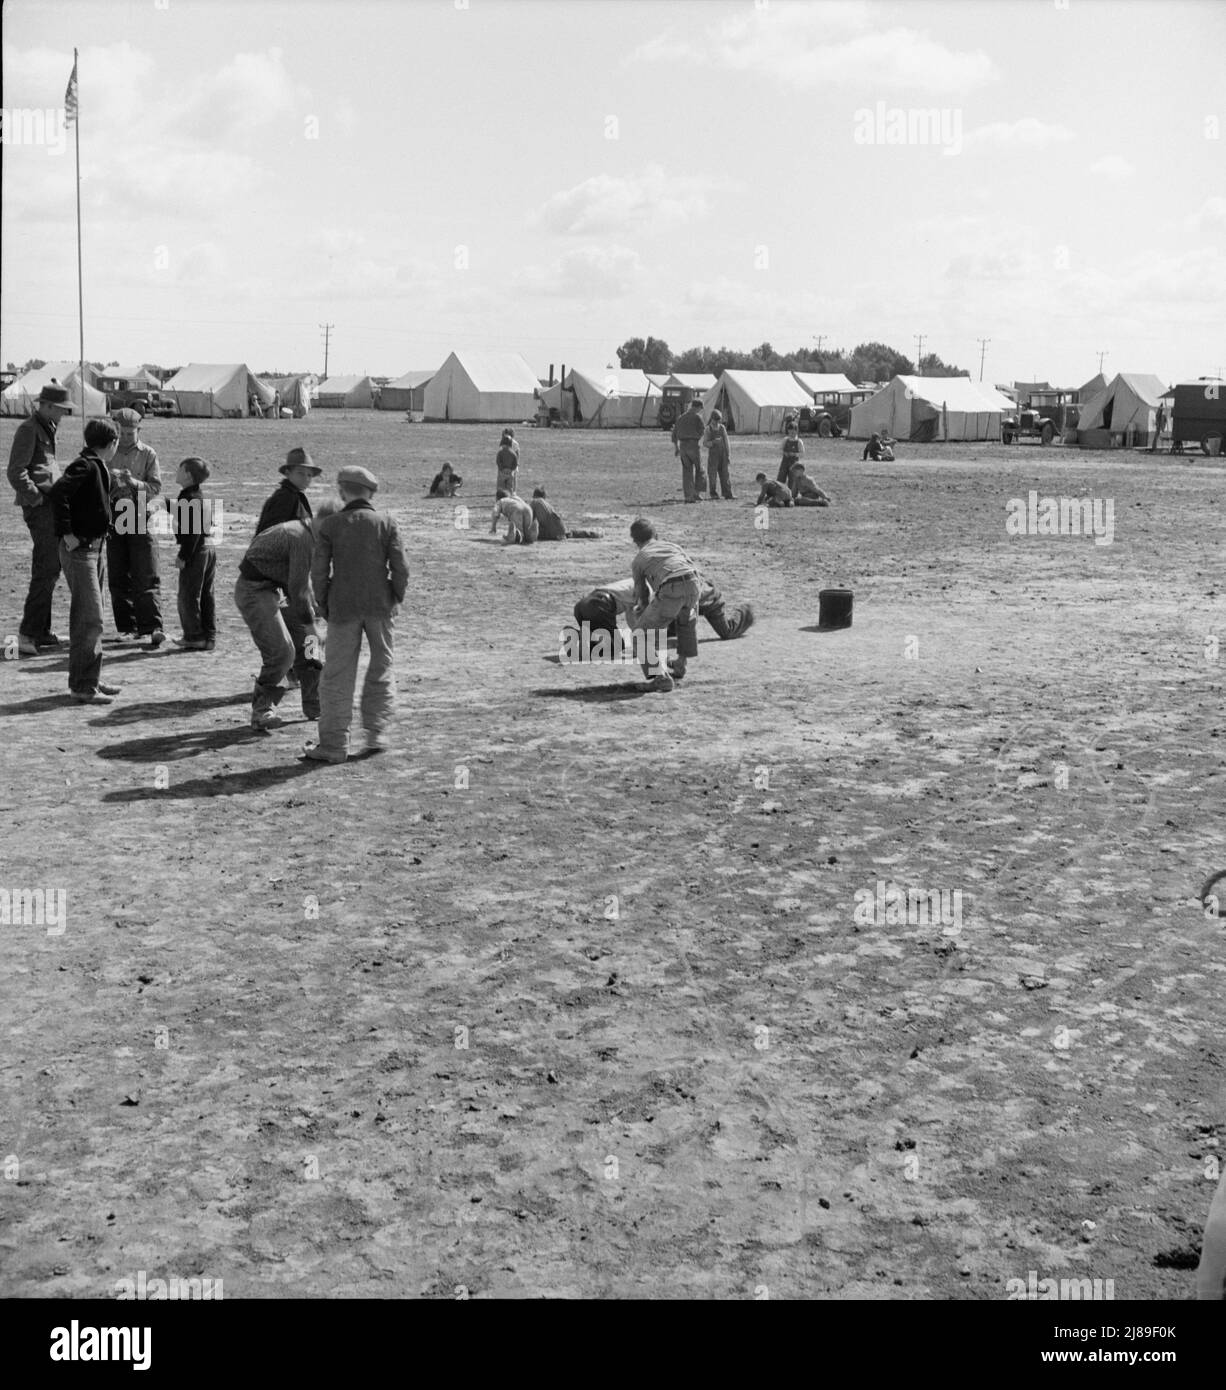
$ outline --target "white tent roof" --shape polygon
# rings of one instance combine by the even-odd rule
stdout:
[[[92,385],[92,370],[86,365],[86,383],[82,392],[79,362],[46,362],[43,367],[31,370],[10,383],[3,393],[3,405],[0,413],[8,415],[24,415],[32,413],[33,405],[43,386],[54,380],[67,389],[76,414],[93,415],[105,415],[107,411],[107,396]]]
[[[105,367],[96,373],[98,378],[144,381],[156,386],[161,384],[144,366],[117,366]]]
[[[665,378],[665,384],[682,386],[692,390],[706,392],[715,386],[717,378],[712,374],[704,373],[674,373]]]
[[[477,390],[482,393],[535,393],[539,388],[539,380],[520,354],[513,352],[474,352],[458,350],[453,354]]]
[[[736,386],[758,407],[777,406],[804,406],[812,404],[812,397],[798,384],[791,371],[760,371],[729,369],[722,374],[721,381],[726,381]]]
[[[947,406],[950,411],[969,413],[1012,411],[1015,403],[989,386],[972,381],[969,376],[944,377],[924,377],[899,375],[896,379],[915,398],[926,401],[935,406]]]
[[[577,376],[603,396],[628,396],[640,398],[644,396],[657,396],[661,394],[659,389],[642,370],[607,367],[602,369],[574,367],[568,371],[565,385],[570,386],[573,378]]]
[[[1103,415],[1108,402],[1116,401],[1117,407],[1113,413],[1111,429],[1116,432],[1125,430],[1128,426],[1138,424],[1147,429],[1149,421],[1142,419],[1143,412],[1158,408],[1166,388],[1158,377],[1144,373],[1118,373],[1110,382],[1081,404],[1078,428],[1084,431],[1102,427]]]
[[[371,384],[370,378],[366,376],[356,375],[330,377],[318,385],[316,395],[346,395],[364,385],[369,388]]]
[[[818,373],[794,371],[791,375],[808,391],[814,394],[836,392],[855,392],[859,390],[843,373]]]
[[[245,385],[249,386],[253,383],[258,395],[266,390],[268,402],[272,399],[272,391],[267,389],[264,383],[252,373],[245,363],[219,364],[189,363],[165,383],[166,391],[218,392],[234,381],[240,373],[246,377]]]
[[[429,369],[427,370],[412,370],[389,382],[384,389],[401,389],[410,390],[423,385],[432,379],[438,369]]]
[[[671,379],[668,373],[643,373],[652,384],[662,389],[665,384]]]

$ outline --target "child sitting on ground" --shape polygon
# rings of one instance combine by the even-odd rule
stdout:
[[[773,508],[791,507],[793,505],[791,492],[785,483],[768,480],[765,473],[759,472],[755,479],[759,486],[761,491],[754,506],[766,505]]]
[[[428,497],[453,498],[462,484],[462,477],[454,473],[449,462],[444,462],[439,472],[434,478],[430,486]]]
[[[831,498],[807,475],[804,463],[797,463],[792,470],[789,480],[794,506],[817,506],[824,507],[830,504]]]
[[[538,540],[543,541],[561,541],[567,539],[595,539],[602,538],[603,532],[596,530],[567,529],[563,520],[547,499],[544,487],[536,487],[531,502],[531,509],[538,526]]]

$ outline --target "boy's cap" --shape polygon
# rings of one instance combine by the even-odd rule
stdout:
[[[140,426],[142,422],[142,416],[134,409],[129,407],[117,410],[112,417],[117,424],[128,426]]]
[[[53,380],[41,388],[38,399],[40,404],[49,404],[56,407],[66,413],[73,413],[74,408],[70,401],[68,389],[57,381]]]
[[[337,483],[341,485],[348,485],[366,488],[373,492],[377,490],[379,484],[375,476],[365,468],[355,465],[350,465],[339,470],[337,477]]]
[[[300,447],[295,447],[288,452],[285,463],[280,467],[279,471],[284,474],[292,467],[304,467],[317,476],[323,472],[321,467],[314,465],[312,458],[306,450]]]

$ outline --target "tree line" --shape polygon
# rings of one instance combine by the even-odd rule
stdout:
[[[675,355],[663,339],[631,337],[616,350],[620,366],[656,373],[680,372],[709,373],[717,376],[726,369],[759,370],[788,370],[842,373],[855,383],[889,381],[894,375],[956,376],[968,374],[963,368],[943,362],[936,353],[925,354],[920,360],[918,373],[912,359],[884,343],[876,342],[861,343],[849,352],[844,350],[817,352],[810,348],[801,348],[789,353],[779,353],[767,341],[745,352],[727,348],[693,347]]]

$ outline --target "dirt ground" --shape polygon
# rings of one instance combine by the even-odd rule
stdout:
[[[216,653],[191,655],[109,646],[105,674],[125,687],[109,709],[70,704],[62,655],[0,664],[6,814],[0,887],[66,891],[66,929],[5,925],[0,1294],[109,1296],[120,1278],[220,1278],[226,1296],[581,1296],[1002,1299],[1013,1277],[1112,1278],[1116,1298],[1187,1299],[1226,1127],[1224,927],[1195,900],[1201,882],[1225,865],[1222,577],[1224,463],[1017,446],[904,446],[897,464],[861,463],[859,444],[809,441],[809,468],[836,499],[830,511],[775,512],[756,530],[752,474],[778,461],[777,439],[733,440],[735,503],[685,508],[665,436],[522,429],[521,489],[542,481],[567,521],[607,528],[604,540],[502,549],[487,538],[497,428],[423,426],[358,412],[295,423],[158,421],[145,431],[164,465],[202,453],[225,508]],[[257,653],[231,601],[238,562],[286,448],[302,442],[325,467],[370,466],[406,536],[413,578],[398,634],[395,749],[333,768],[300,760],[307,725],[292,694],[275,732],[251,733],[246,710]],[[559,630],[582,592],[629,571],[628,522],[646,513],[759,616],[744,641],[707,641],[672,695],[637,693],[635,667],[560,665]],[[1115,541],[1005,534],[1006,503],[1030,492],[1113,500]],[[864,920],[878,884],[962,894],[960,923]],[[0,632],[15,633],[29,560],[19,510],[0,507]],[[471,527],[423,493],[444,457],[464,475]],[[816,632],[820,587],[855,590],[852,629]],[[170,548],[163,550],[167,630],[176,633]],[[54,626],[68,632],[62,583]]]

